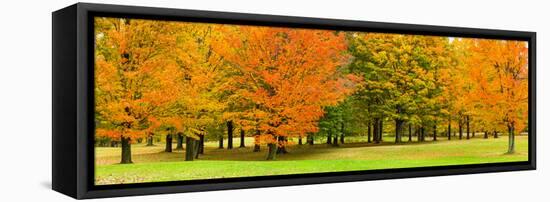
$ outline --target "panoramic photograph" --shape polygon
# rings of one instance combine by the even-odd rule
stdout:
[[[153,20],[128,18],[94,17],[94,98],[95,102],[94,171],[95,185],[108,185],[284,175],[480,164],[528,161],[528,97],[528,43],[524,41],[316,29]]]

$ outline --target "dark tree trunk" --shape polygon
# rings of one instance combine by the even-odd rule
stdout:
[[[425,129],[423,125],[420,129],[420,134],[418,135],[420,135],[419,139],[421,140],[419,141],[423,141],[421,142],[425,141]]]
[[[339,135],[335,134],[334,137],[332,144],[334,146],[338,146],[338,136]]]
[[[508,135],[509,139],[508,152],[506,153],[510,154],[513,154],[515,151],[515,137],[514,126],[513,124],[509,124],[508,129]]]
[[[470,115],[466,116],[466,139],[470,139],[470,125],[469,116]]]
[[[327,134],[327,139],[326,144],[332,144],[332,135],[330,129]]]
[[[371,124],[369,123],[367,127],[367,133],[368,139],[368,143],[371,143],[371,136],[372,135],[371,131],[372,133],[371,128]]]
[[[488,131],[484,131],[484,139],[488,139]]]
[[[412,140],[412,125],[410,122],[408,125],[408,142],[411,142]]]
[[[266,159],[269,160],[275,160],[276,158],[277,148],[277,144],[275,143],[269,143],[268,146],[268,154]]]
[[[345,132],[344,124],[342,121],[341,126],[341,132],[340,143],[343,144],[344,144],[344,140]]]
[[[304,144],[302,142],[302,137],[300,137],[302,136],[298,137],[298,144],[300,145]]]
[[[224,148],[223,143],[223,137],[222,135],[219,139],[219,145],[218,149],[223,149]]]
[[[400,143],[401,141],[401,137],[403,129],[402,130],[403,122],[401,119],[395,119],[395,143]]]
[[[194,139],[192,140],[193,142],[193,150],[194,158],[197,159],[199,158],[200,142],[200,140],[196,140]]]
[[[437,126],[438,125],[434,124],[433,129],[433,141],[437,141]]]
[[[178,133],[177,136],[177,145],[176,150],[183,150],[183,140],[184,138],[182,134],[180,133]]]
[[[380,133],[379,130],[380,125],[379,123],[379,119],[375,119],[373,125],[373,140],[375,144],[378,144],[379,143],[379,139],[378,137]]]
[[[204,137],[205,139],[204,135],[200,135],[199,144],[199,149],[198,153],[200,154],[204,154],[204,141],[205,143]]]
[[[494,138],[498,138],[499,136],[498,137],[498,133],[495,129],[493,132],[493,136]]]
[[[260,145],[259,143],[260,139],[259,141],[260,135],[260,131],[258,130],[256,130],[256,133],[254,137],[254,147],[253,152],[259,152],[260,150]]]
[[[146,146],[154,146],[153,141],[153,135],[151,132],[147,137],[147,142]]]
[[[227,145],[227,149],[232,149],[233,147],[233,123],[232,121],[228,121],[227,123],[228,135]]]
[[[278,144],[276,145],[281,145],[277,147],[277,154],[285,154],[289,152],[287,151],[285,146],[286,144],[286,138],[282,136],[280,136],[277,138]]]
[[[245,132],[241,127],[240,136],[240,146],[238,147],[243,148],[245,147]]]
[[[185,140],[186,144],[185,151],[185,161],[193,161],[195,156],[194,151],[194,143],[195,143],[194,139],[187,137]]]
[[[451,140],[451,124],[449,120],[447,131],[447,134],[448,140]]]
[[[308,141],[309,145],[314,145],[314,136],[315,135],[311,134],[309,135],[308,136]]]
[[[165,152],[172,152],[172,136],[173,135],[169,134],[167,136],[166,134],[166,139]]]
[[[129,164],[133,163],[131,159],[131,141],[130,137],[122,137],[121,135],[121,164]]]

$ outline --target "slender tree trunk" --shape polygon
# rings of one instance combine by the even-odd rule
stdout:
[[[329,130],[327,134],[327,139],[326,144],[332,144],[332,132]]]
[[[309,134],[308,137],[308,141],[309,145],[314,145],[314,135],[313,134]]]
[[[195,156],[194,151],[194,145],[195,141],[191,138],[187,137],[185,140],[186,144],[185,151],[185,161],[193,161]]]
[[[412,125],[410,122],[408,125],[408,142],[411,142],[412,140]]]
[[[224,148],[223,143],[223,137],[222,135],[219,139],[219,145],[218,149],[223,149]]]
[[[205,143],[204,137],[205,139],[204,135],[200,135],[199,144],[199,149],[198,153],[200,154],[204,154],[204,141]]]
[[[344,144],[344,140],[345,132],[344,124],[342,121],[341,126],[341,132],[340,143],[343,144]]]
[[[195,159],[198,159],[199,157],[200,144],[200,140],[196,140],[194,139],[192,140],[193,142],[193,154]]]
[[[451,140],[451,123],[449,119],[449,121],[447,130],[447,134],[448,140]]]
[[[493,136],[494,138],[498,138],[498,133],[495,129],[493,132]]]
[[[245,132],[241,127],[240,136],[240,146],[238,147],[243,148],[245,147]]]
[[[232,149],[233,147],[233,123],[232,121],[228,121],[227,124],[228,134],[227,149]]]
[[[154,134],[153,133],[149,133],[147,137],[147,142],[146,146],[154,146],[153,142],[153,138]]]
[[[302,137],[300,137],[302,136],[298,137],[298,143],[299,145],[303,145],[302,141]]]
[[[260,136],[260,131],[258,130],[256,130],[256,133],[254,137],[254,147],[253,152],[259,152],[260,150],[260,138],[259,140]]]
[[[167,136],[166,134],[166,139],[165,152],[172,152],[172,136],[173,135],[169,134]]]
[[[177,133],[177,145],[176,150],[183,150],[183,138],[184,138],[182,134],[181,133]]]
[[[131,159],[131,141],[130,137],[125,137],[121,136],[121,164],[129,164],[133,163]]]
[[[437,141],[437,126],[438,125],[434,124],[433,129],[433,141]]]
[[[277,144],[275,143],[269,143],[268,146],[268,154],[266,159],[269,160],[275,160],[276,158],[277,148]]]
[[[469,116],[470,115],[466,116],[466,139],[470,139],[470,125]]]
[[[484,139],[488,139],[488,131],[484,131]]]
[[[378,136],[379,134],[379,119],[375,119],[373,123],[373,142],[376,144],[380,143],[379,142]]]
[[[508,131],[509,142],[508,151],[507,153],[509,154],[513,154],[515,151],[515,129],[513,124],[509,124],[508,129],[509,133]]]
[[[421,142],[425,141],[425,129],[423,125],[420,130],[420,141],[423,141]]]

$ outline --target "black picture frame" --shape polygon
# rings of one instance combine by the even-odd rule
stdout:
[[[83,3],[79,3],[53,12],[52,17],[52,81],[53,94],[52,107],[53,111],[52,134],[52,189],[78,199],[138,195],[188,192],[310,184],[433,176],[528,170],[536,170],[536,32],[528,32],[436,26],[343,20],[251,14],[143,7]],[[93,23],[93,16],[105,16],[202,22],[293,27],[412,34],[499,39],[523,40],[528,42],[529,52],[529,119],[528,162],[497,163],[466,165],[392,169],[330,173],[304,174],[218,179],[94,186],[94,118]]]

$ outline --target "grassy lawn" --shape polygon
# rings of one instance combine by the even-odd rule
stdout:
[[[348,143],[335,147],[319,143],[313,146],[307,145],[293,145],[288,148],[290,153],[277,156],[277,161],[265,161],[266,147],[262,146],[262,152],[252,152],[252,138],[246,138],[247,148],[239,148],[239,139],[235,137],[234,144],[235,148],[231,150],[223,149],[217,149],[217,142],[206,142],[205,147],[205,154],[200,156],[198,160],[185,163],[183,151],[175,151],[171,153],[164,153],[164,143],[156,143],[156,146],[147,147],[142,144],[136,144],[132,146],[134,164],[117,164],[120,160],[120,148],[113,148],[97,147],[96,152],[96,184],[112,184],[146,182],[172,181],[196,179],[225,178],[247,176],[276,175],[288,174],[364,170],[415,167],[500,162],[527,161],[527,136],[517,136],[516,141],[516,154],[505,154],[508,142],[507,137],[483,139],[479,135],[472,139],[454,140],[448,141],[444,137],[434,142],[392,144],[392,137],[387,137],[384,143],[377,145],[373,144],[359,143],[360,139],[351,137],[346,139]]]

